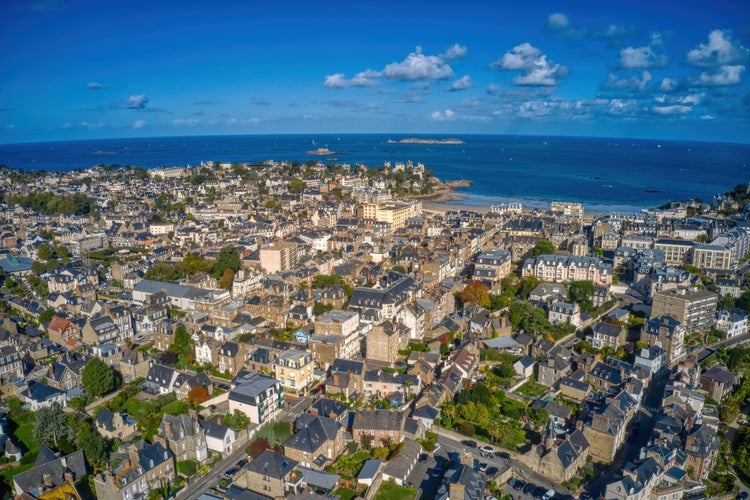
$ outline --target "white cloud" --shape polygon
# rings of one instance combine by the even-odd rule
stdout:
[[[717,71],[711,74],[703,72],[696,78],[689,79],[689,83],[693,86],[700,87],[709,87],[733,85],[740,83],[741,75],[745,71],[745,66],[741,65],[724,65],[719,67]]]
[[[691,106],[676,104],[672,105],[662,106],[651,106],[650,110],[654,113],[660,115],[681,115],[689,113],[694,109]]]
[[[620,116],[632,115],[636,113],[638,109],[638,105],[636,100],[632,99],[614,99],[607,104],[606,112],[611,115]]]
[[[647,71],[643,71],[640,78],[636,75],[629,78],[620,78],[615,75],[616,74],[610,73],[607,81],[600,86],[604,90],[611,90],[628,92],[643,91],[652,78],[651,74]]]
[[[701,121],[702,120],[714,120],[715,118],[715,116],[707,114],[704,114],[700,116]]]
[[[660,68],[668,65],[668,57],[658,52],[663,44],[661,34],[657,32],[651,35],[651,40],[649,45],[641,47],[628,47],[620,51],[619,65],[624,68],[631,69],[639,69]]]
[[[732,39],[729,32],[717,29],[711,32],[708,37],[708,41],[699,45],[687,53],[686,60],[689,64],[701,67],[707,67],[746,62],[750,53],[748,49],[742,46],[740,42]]]
[[[493,83],[488,85],[486,89],[486,93],[489,95],[494,96],[499,94],[501,88],[499,84]]]
[[[176,126],[189,126],[191,127],[196,125],[200,123],[200,120],[195,118],[189,118],[187,119],[181,118],[177,119],[172,120],[172,124]]]
[[[136,120],[133,124],[133,128],[135,129],[139,129],[143,127],[147,122],[145,120],[139,119],[140,120]]]
[[[467,52],[467,46],[462,46],[456,43],[449,48],[440,56],[443,61],[450,61],[455,60],[461,58],[465,56]]]
[[[672,78],[664,77],[661,81],[659,85],[659,90],[666,92],[669,92],[676,89],[678,84],[677,80]]]
[[[377,77],[380,76],[378,72],[371,70],[365,70],[367,71],[357,73],[352,79],[346,79],[345,74],[341,73],[332,74],[325,77],[324,86],[330,88],[338,88],[359,87],[374,86],[377,82]]]
[[[144,109],[149,101],[148,97],[143,94],[139,95],[132,95],[123,103],[123,107],[130,109]]]
[[[434,121],[449,121],[455,118],[455,112],[450,109],[446,109],[442,112],[440,111],[436,111],[431,114],[431,119]]]
[[[567,68],[547,60],[546,56],[537,48],[526,42],[517,46],[505,53],[503,57],[492,63],[491,67],[507,70],[520,70],[524,72],[513,80],[516,85],[535,86],[556,86],[560,84],[568,72]]]
[[[569,21],[568,17],[564,14],[560,13],[554,13],[549,15],[546,22],[546,26],[551,29],[563,29],[569,27]]]
[[[84,121],[79,123],[81,124],[80,125],[85,128],[90,129],[99,129],[103,127],[104,123],[102,122],[92,123]]]
[[[432,55],[423,55],[421,47],[418,46],[415,51],[411,53],[401,62],[395,62],[388,65],[383,70],[382,75],[389,79],[399,81],[424,80],[437,80],[449,78],[454,75],[453,71],[449,65],[447,65],[441,57]]]
[[[105,88],[105,86],[98,82],[90,82],[86,84],[87,88],[93,90],[97,90]]]
[[[469,76],[467,74],[461,78],[457,80],[452,83],[448,90],[451,91],[456,91],[465,90],[469,89],[473,87],[473,83],[471,81]]]

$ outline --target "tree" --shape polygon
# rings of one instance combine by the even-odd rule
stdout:
[[[460,294],[460,300],[464,303],[472,303],[480,306],[489,309],[491,305],[491,301],[488,287],[482,283],[474,280],[473,282],[466,286]]]
[[[574,281],[569,285],[568,290],[569,300],[576,303],[582,304],[590,303],[595,291],[592,283],[587,281]]]
[[[64,245],[57,245],[55,248],[55,253],[57,254],[58,258],[63,259],[68,257],[69,255],[69,249]]]
[[[86,460],[93,470],[103,470],[107,463],[107,444],[103,438],[96,432],[95,432],[87,421],[79,430],[75,439],[75,443],[78,449],[82,449]]]
[[[235,275],[234,271],[230,268],[226,268],[223,272],[218,284],[219,288],[229,290],[231,289]]]
[[[241,266],[241,261],[238,250],[233,245],[228,245],[223,247],[216,261],[213,266],[212,274],[216,279],[221,278],[225,270],[226,269],[230,269],[234,272],[238,271]]]
[[[557,250],[555,246],[551,242],[547,240],[540,240],[534,247],[531,253],[531,257],[535,258],[541,255],[555,254]]]
[[[264,451],[270,447],[270,443],[266,438],[262,437],[258,437],[251,443],[249,447],[248,454],[253,458],[257,457]]]
[[[43,243],[38,246],[37,251],[37,255],[39,259],[46,261],[52,258],[53,252],[49,245]]]
[[[35,423],[33,431],[33,436],[35,440],[55,449],[59,449],[60,440],[65,439],[72,442],[74,435],[73,429],[67,425],[67,419],[62,407],[55,401],[51,406],[40,408],[35,415]]]
[[[194,386],[188,393],[188,403],[194,403],[199,404],[207,401],[210,397],[207,390],[205,386]]]
[[[39,317],[39,322],[42,324],[48,323],[54,317],[56,312],[54,309],[50,308],[42,312]]]
[[[300,179],[292,179],[289,183],[287,187],[289,193],[294,194],[299,194],[306,187],[306,183]]]
[[[84,388],[93,398],[97,398],[110,392],[115,389],[115,377],[112,369],[104,363],[101,359],[95,357],[88,361],[82,372],[82,383]]]

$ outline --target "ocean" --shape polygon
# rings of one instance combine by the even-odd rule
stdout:
[[[474,186],[458,190],[464,197],[461,204],[484,205],[505,201],[522,201],[524,205],[544,207],[552,200],[581,202],[588,210],[613,210],[629,212],[660,205],[668,201],[701,198],[705,200],[750,180],[750,145],[714,143],[568,137],[477,135],[442,136],[438,135],[364,134],[333,135],[300,134],[293,135],[198,136],[116,139],[13,144],[0,144],[0,164],[25,170],[72,170],[102,164],[136,165],[143,167],[197,165],[203,161],[256,162],[272,159],[304,162],[310,160],[378,166],[386,162],[421,162],[443,180],[469,179]],[[405,137],[430,139],[459,138],[463,144],[399,143]],[[308,155],[306,151],[327,147],[333,153],[323,156]]]

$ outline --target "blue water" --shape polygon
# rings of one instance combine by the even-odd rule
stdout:
[[[256,162],[270,159],[299,161],[337,159],[336,163],[360,163],[370,166],[380,166],[386,161],[421,162],[443,180],[470,179],[475,185],[460,191],[466,196],[464,204],[484,205],[499,201],[520,200],[531,206],[544,206],[548,200],[580,201],[589,209],[630,210],[656,206],[668,201],[699,197],[705,200],[750,179],[750,145],[735,144],[590,138],[471,135],[454,136],[466,142],[458,145],[388,143],[409,136],[377,134],[325,135],[201,136],[93,140],[0,145],[0,164],[25,170],[70,170],[102,164],[134,165],[148,167],[198,164],[202,161]],[[325,146],[336,153],[322,157],[306,155],[305,151]],[[420,137],[443,138],[447,136],[430,135]]]

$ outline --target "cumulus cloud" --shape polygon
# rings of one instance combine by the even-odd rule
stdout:
[[[90,82],[85,86],[89,89],[93,90],[97,90],[105,88],[105,85],[102,84],[98,82]]]
[[[635,114],[638,110],[638,104],[636,100],[632,99],[614,99],[606,104],[606,112],[611,115],[618,116],[630,116]]]
[[[148,97],[143,94],[138,95],[132,95],[122,103],[122,107],[129,109],[145,109],[149,101]]]
[[[487,85],[486,91],[487,95],[494,96],[499,95],[501,88],[499,84],[494,83]]]
[[[700,76],[689,79],[690,85],[696,87],[712,87],[734,85],[740,83],[741,75],[745,71],[745,66],[741,65],[724,65],[719,67],[717,71],[712,73],[701,72]]]
[[[579,26],[574,25],[566,14],[557,12],[549,15],[546,19],[544,27],[546,31],[558,38],[573,40],[578,40],[586,38],[601,39],[611,41],[632,37],[638,32],[634,28],[618,25],[611,23],[601,26]]]
[[[661,68],[668,64],[668,57],[664,54],[660,53],[663,43],[661,34],[657,32],[651,35],[651,39],[649,45],[640,47],[628,47],[620,51],[619,65],[623,68],[630,69],[638,69]]]
[[[403,61],[390,63],[383,70],[382,75],[391,80],[401,81],[424,80],[438,80],[450,78],[454,75],[453,70],[440,56],[426,55],[422,53],[422,48],[417,46],[414,52],[410,53]]]
[[[365,70],[367,71],[357,73],[353,78],[347,79],[344,73],[338,73],[325,76],[324,86],[330,88],[366,87],[376,85],[379,73],[372,70]]]
[[[688,52],[686,58],[687,63],[699,67],[708,67],[744,63],[748,58],[750,51],[742,45],[739,41],[732,39],[730,32],[718,29],[711,32],[708,37],[708,41],[700,44],[695,48]]]
[[[462,46],[456,43],[449,48],[440,56],[442,60],[446,61],[450,61],[455,60],[461,58],[465,56],[467,52],[467,46]]]
[[[676,89],[678,85],[677,80],[672,78],[664,77],[661,81],[659,85],[659,90],[665,92],[670,92]]]
[[[651,106],[651,112],[658,115],[682,115],[690,113],[693,109],[691,106],[676,104],[672,105],[660,106]]]
[[[145,120],[139,119],[140,120],[136,120],[133,124],[133,128],[135,129],[139,129],[143,127],[147,122]]]
[[[652,75],[647,71],[643,71],[640,77],[636,75],[629,78],[621,78],[611,72],[609,75],[608,80],[601,85],[601,90],[610,90],[628,92],[636,92],[643,91],[648,83],[652,80]]]
[[[453,82],[448,89],[450,92],[465,90],[469,89],[473,87],[473,83],[471,81],[469,76],[467,74],[461,78]]]
[[[443,111],[434,111],[431,115],[431,119],[434,121],[438,121],[440,122],[453,120],[455,116],[455,112],[450,109],[446,109]]]
[[[513,84],[528,86],[558,86],[568,73],[567,68],[547,60],[546,56],[537,48],[527,42],[516,46],[501,57],[490,66],[503,70],[519,70],[523,72],[513,80]]]

